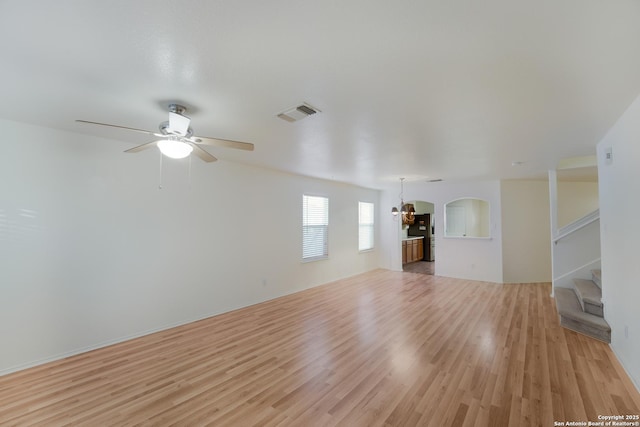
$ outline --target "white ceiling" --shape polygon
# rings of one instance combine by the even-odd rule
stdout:
[[[153,130],[165,119],[168,101],[181,101],[189,107],[195,134],[252,142],[257,146],[253,153],[220,148],[210,150],[216,157],[375,188],[397,187],[398,178],[456,180],[540,176],[561,158],[594,154],[596,144],[640,92],[640,0],[543,0],[534,2],[518,0],[406,0],[395,2],[374,0],[310,1],[306,0],[186,1],[0,0],[1,117],[9,119],[137,143],[145,142],[144,136],[78,124],[75,118]],[[278,119],[275,115],[304,101],[323,111],[294,124]],[[513,168],[514,161],[525,163]]]

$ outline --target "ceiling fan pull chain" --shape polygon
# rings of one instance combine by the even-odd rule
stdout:
[[[161,190],[162,190],[162,170],[163,160],[162,162],[163,155],[164,154],[160,153],[159,178],[159,182],[158,189]]]
[[[189,156],[188,177],[188,186],[190,189],[191,185],[191,174],[192,160],[192,156]]]

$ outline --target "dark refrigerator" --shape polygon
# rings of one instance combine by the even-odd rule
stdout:
[[[408,227],[408,236],[420,236],[424,237],[423,242],[423,261],[434,261],[434,256],[432,244],[432,231],[431,214],[415,214],[415,220],[413,224]]]

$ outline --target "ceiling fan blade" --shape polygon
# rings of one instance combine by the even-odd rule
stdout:
[[[217,158],[198,146],[194,143],[190,143],[190,144],[193,148],[193,150],[192,154],[194,154],[200,158],[202,160],[206,162],[212,162],[217,161]]]
[[[129,149],[124,151],[126,153],[136,153],[155,146],[157,145],[157,141],[153,141],[153,142],[146,143]]]
[[[160,137],[164,136],[163,135],[149,131],[133,128],[122,126],[102,123],[83,120],[76,120],[76,122],[81,123],[96,125],[114,128],[118,129],[122,129],[155,136]]]
[[[243,142],[214,138],[194,136],[188,139],[191,143],[213,146],[231,148],[252,151],[254,150],[254,144]]]

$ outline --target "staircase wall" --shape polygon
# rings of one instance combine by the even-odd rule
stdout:
[[[598,182],[588,182],[558,181],[558,226],[563,227],[584,216],[599,208]]]
[[[558,171],[549,169],[549,203],[551,246],[552,280],[552,295],[555,295],[556,287],[567,288],[572,288],[574,278],[588,279],[591,275],[591,269],[601,269],[599,212],[597,209],[585,215],[562,227],[559,226],[559,207],[564,202],[559,199],[564,196],[560,190],[560,185]],[[590,204],[580,203],[580,208],[574,212],[582,211]],[[576,169],[582,168],[586,165],[582,161],[577,163]],[[589,163],[595,164],[596,158],[590,157]],[[571,168],[560,170],[560,172],[571,170]]]
[[[640,244],[640,199],[637,189],[640,177],[640,95],[635,100],[605,137],[598,145],[598,161],[601,222],[603,298],[605,305],[605,315],[612,329],[612,348],[640,390]],[[606,153],[610,150],[612,154],[612,161],[606,161]]]
[[[553,284],[554,288],[559,287],[572,288],[572,279],[577,278],[589,279],[591,276],[591,269],[600,269],[600,222],[597,220],[562,238],[554,243],[553,252],[553,261],[554,271]]]

